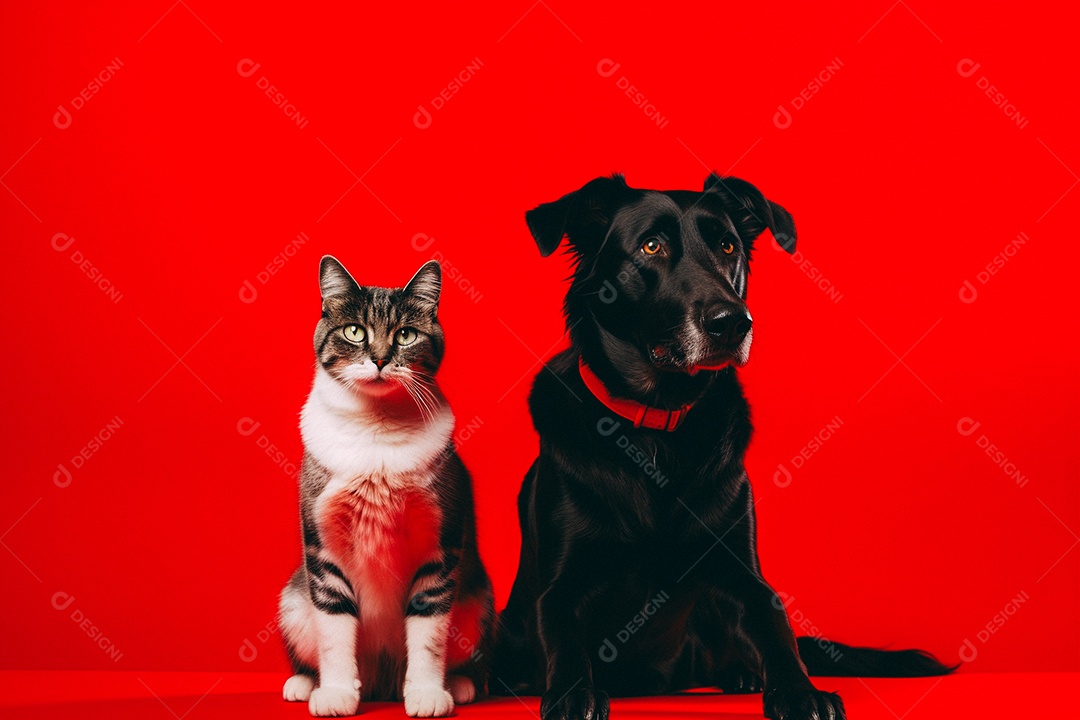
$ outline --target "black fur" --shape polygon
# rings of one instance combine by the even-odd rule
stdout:
[[[956,670],[960,665],[945,667],[933,655],[918,649],[890,650],[850,646],[832,641],[823,642],[810,637],[798,637],[797,642],[800,655],[810,675],[845,677],[920,677],[942,675]]]
[[[697,686],[715,686],[731,692],[763,692],[767,718],[844,718],[841,698],[813,688],[806,671],[881,675],[941,674],[949,670],[922,652],[893,653],[847,648],[838,661],[804,643],[802,660],[782,602],[763,578],[758,562],[753,494],[742,460],[751,436],[750,413],[733,366],[746,363],[752,333],[746,304],[748,264],[755,240],[768,228],[782,248],[793,253],[797,235],[790,214],[746,181],[710,175],[702,192],[641,190],[628,187],[621,176],[594,179],[579,190],[528,212],[525,219],[542,255],[551,255],[566,236],[577,263],[564,306],[572,347],[551,360],[535,380],[529,402],[541,452],[526,475],[518,501],[522,540],[519,569],[500,627],[492,690],[542,693],[541,714],[545,720],[607,717],[607,695],[665,694]],[[579,358],[589,365],[612,395],[667,410],[694,403],[681,426],[673,432],[633,428],[633,423],[615,415],[589,392],[579,375]]]

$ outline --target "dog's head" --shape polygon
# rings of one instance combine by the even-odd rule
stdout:
[[[641,190],[629,187],[621,176],[595,178],[580,189],[526,213],[526,221],[543,257],[552,254],[566,237],[576,258],[575,273],[564,304],[571,336],[590,362],[599,351],[630,384],[647,392],[671,374],[689,375],[747,362],[752,338],[752,319],[746,304],[749,263],[754,242],[767,228],[785,251],[794,252],[796,236],[793,220],[784,208],[766,199],[758,189],[744,180],[711,174],[701,192]]]

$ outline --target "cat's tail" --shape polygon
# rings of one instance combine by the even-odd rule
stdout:
[[[796,639],[799,652],[810,676],[862,677],[917,677],[946,675],[955,671],[960,665],[947,666],[926,651],[915,649],[889,650],[851,646],[805,635]]]

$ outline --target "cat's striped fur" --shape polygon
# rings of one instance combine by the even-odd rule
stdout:
[[[315,332],[316,377],[300,418],[305,451],[299,485],[304,559],[281,594],[280,626],[295,673],[282,688],[286,700],[308,701],[312,716],[335,716],[356,714],[361,700],[403,699],[409,716],[444,716],[485,690],[487,649],[495,621],[491,585],[478,555],[471,481],[452,444],[453,414],[433,379],[443,355],[443,335],[437,319],[441,275],[437,262],[425,264],[404,289],[360,287],[339,262],[327,255],[319,268],[324,312]]]

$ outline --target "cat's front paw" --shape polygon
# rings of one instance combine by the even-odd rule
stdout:
[[[462,705],[470,703],[474,701],[477,695],[477,691],[473,680],[466,676],[460,675],[450,675],[447,681],[455,705]]]
[[[283,687],[283,697],[286,701],[295,702],[305,702],[309,701],[315,682],[312,676],[298,673],[287,679]]]
[[[444,687],[437,685],[424,685],[406,684],[403,694],[406,714],[411,717],[443,717],[452,714],[454,710],[454,701],[452,696]]]
[[[337,717],[355,715],[359,708],[360,695],[358,688],[350,688],[331,686],[327,687],[318,687],[311,692],[309,707],[310,714],[315,717]]]

